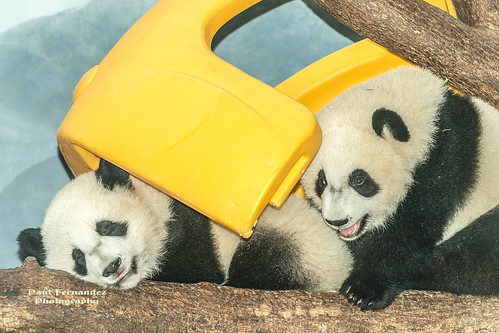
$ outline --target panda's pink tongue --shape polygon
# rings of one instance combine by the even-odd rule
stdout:
[[[131,271],[132,270],[131,267],[127,269],[120,274],[117,279],[117,282],[119,282],[125,278]]]
[[[355,224],[348,228],[339,230],[340,234],[344,237],[352,237],[356,235],[359,230],[362,219],[359,219]]]

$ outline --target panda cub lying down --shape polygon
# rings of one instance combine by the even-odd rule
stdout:
[[[363,309],[377,310],[388,306],[401,291],[410,288],[439,290],[460,293],[499,295],[499,111],[480,100],[454,93],[446,87],[444,82],[427,71],[414,68],[404,68],[391,71],[354,87],[335,99],[317,115],[323,134],[323,141],[318,153],[301,179],[306,195],[322,214],[323,218],[347,244],[354,258],[354,267],[340,290],[348,300]]]
[[[319,214],[300,198],[291,196],[279,210],[269,206],[262,215],[251,239],[244,240],[235,233],[209,220],[202,215],[137,179],[108,162],[101,160],[98,170],[78,176],[61,190],[54,198],[48,209],[42,227],[23,230],[18,237],[20,257],[34,256],[41,265],[69,272],[79,278],[104,287],[127,289],[134,287],[143,279],[188,283],[204,281],[219,283],[232,286],[262,289],[291,289],[322,290],[337,289],[347,276],[353,262],[347,248],[334,231],[325,224]]]

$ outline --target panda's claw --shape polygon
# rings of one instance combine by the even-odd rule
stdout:
[[[345,292],[347,294],[349,294],[350,291],[352,286],[350,284]]]
[[[387,282],[383,284],[384,279],[375,276],[371,277],[363,274],[356,274],[352,273],[350,277],[345,282],[339,292],[351,303],[363,310],[380,310],[389,306],[401,291],[397,285]]]

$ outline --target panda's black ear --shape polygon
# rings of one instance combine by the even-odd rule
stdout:
[[[41,266],[45,266],[46,252],[43,244],[41,232],[40,228],[29,228],[22,230],[17,238],[19,249],[18,254],[20,258],[23,262],[26,257],[31,256],[35,257]]]
[[[381,108],[376,110],[373,114],[372,119],[372,126],[376,134],[381,137],[383,136],[383,129],[386,127],[390,132],[394,139],[403,142],[409,141],[410,135],[407,126],[399,115],[399,114],[391,110],[385,108]]]
[[[132,189],[132,184],[130,176],[127,172],[123,170],[111,163],[101,158],[98,169],[96,171],[96,177],[99,182],[107,189],[111,191],[115,189],[115,187],[120,187],[128,189]]]

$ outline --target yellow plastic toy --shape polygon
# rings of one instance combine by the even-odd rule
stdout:
[[[97,168],[100,157],[106,159],[245,237],[249,237],[260,213],[269,202],[275,206],[281,205],[293,188],[316,153],[321,141],[320,129],[311,110],[316,112],[345,89],[378,74],[408,62],[368,40],[363,40],[322,59],[299,72],[275,88],[271,87],[252,77],[214,55],[210,47],[211,40],[219,28],[233,17],[260,0],[161,0],[128,31],[103,60],[84,75],[75,89],[72,107],[58,130],[58,143],[65,160],[75,175]],[[450,0],[434,0],[429,2],[453,14]]]

